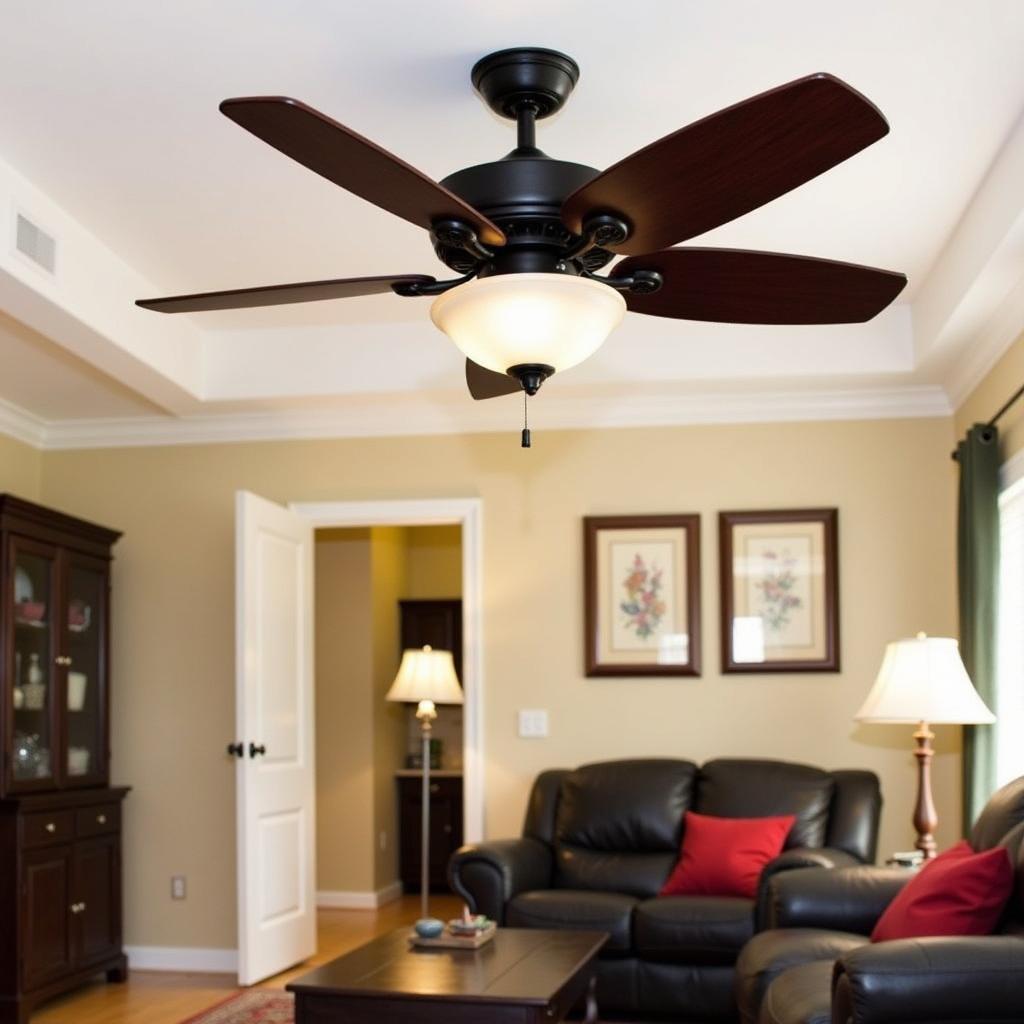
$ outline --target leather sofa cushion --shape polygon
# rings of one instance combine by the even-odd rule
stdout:
[[[592,850],[626,852],[678,852],[683,812],[690,808],[697,769],[692,762],[664,759],[608,761],[583,766],[563,777],[556,819],[556,842]]]
[[[668,877],[677,858],[677,854],[659,853],[623,853],[595,851],[563,845],[556,850],[556,884],[570,888],[624,893],[639,898],[648,898],[656,895]]]
[[[736,897],[690,896],[668,896],[642,902],[637,906],[634,917],[634,942],[638,955],[646,960],[698,964],[733,964],[743,946],[754,933],[754,900]]]
[[[620,893],[557,889],[528,892],[513,897],[506,907],[506,925],[513,927],[606,931],[611,936],[603,951],[628,954],[632,947],[632,918],[637,902],[634,898]]]
[[[777,977],[794,967],[819,961],[831,962],[853,950],[870,943],[866,936],[847,932],[808,928],[790,928],[764,931],[755,936],[743,947],[736,964],[736,1000],[742,1024],[756,1024],[765,992]]]
[[[758,1024],[832,1024],[832,983],[833,963],[829,959],[791,968],[783,973],[769,986],[762,1004]]]
[[[1024,820],[1024,775],[999,789],[989,800],[973,826],[970,836],[970,842],[973,849],[979,851],[990,849],[1001,842],[1008,832]]]
[[[810,766],[770,760],[719,759],[708,762],[700,770],[697,782],[695,803],[692,809],[702,814],[723,817],[761,817],[795,815],[797,820],[786,841],[786,847],[820,847],[825,845],[829,814],[835,783],[828,773]]]
[[[588,764],[568,773],[562,780],[555,820],[555,885],[560,888],[605,890],[647,897],[655,895],[665,881],[679,853],[683,814],[691,805],[697,769],[693,762],[665,759],[640,759]]]

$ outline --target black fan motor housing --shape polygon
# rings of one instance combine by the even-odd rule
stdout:
[[[507,236],[508,244],[496,253],[493,261],[480,268],[480,276],[496,273],[532,271],[539,272],[577,272],[571,263],[560,268],[563,254],[578,242],[578,237],[561,222],[560,213],[564,199],[599,174],[597,169],[584,165],[550,158],[536,148],[514,150],[501,160],[465,168],[446,177],[440,183],[497,224]],[[479,263],[463,249],[452,248],[436,241],[434,250],[442,261],[457,272],[465,273]],[[613,257],[612,253],[602,249],[591,249],[580,259],[586,269],[592,271],[600,269]]]

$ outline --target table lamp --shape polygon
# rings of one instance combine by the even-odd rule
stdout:
[[[957,640],[950,638],[929,637],[922,632],[915,637],[888,643],[876,681],[855,719],[860,722],[902,724],[916,724],[914,754],[918,762],[918,792],[913,822],[917,837],[915,847],[929,860],[937,854],[934,833],[938,820],[931,792],[930,767],[933,755],[931,724],[990,724],[996,719],[975,690],[959,654]]]
[[[416,922],[416,930],[426,936],[439,933],[441,924],[430,919],[428,911],[429,891],[430,741],[433,720],[437,717],[436,704],[462,704],[463,697],[450,651],[434,650],[428,645],[420,649],[409,649],[404,651],[398,673],[386,696],[387,701],[417,704],[416,716],[421,724],[422,748],[421,887],[421,919]]]

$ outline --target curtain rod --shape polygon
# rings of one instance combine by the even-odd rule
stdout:
[[[1024,385],[1021,385],[988,422],[987,426],[995,426],[999,420],[1024,394]]]
[[[985,426],[994,427],[1002,417],[1024,394],[1024,384],[1022,384],[1006,401],[989,420]],[[955,461],[957,458],[957,453],[955,449],[951,454],[951,458]]]

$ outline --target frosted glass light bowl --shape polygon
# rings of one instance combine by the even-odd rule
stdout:
[[[547,365],[559,372],[578,364],[594,353],[621,322],[627,306],[621,294],[607,285],[580,277],[556,273],[519,273],[478,278],[443,293],[433,302],[430,313],[433,321],[471,361],[500,374],[517,365]]]

